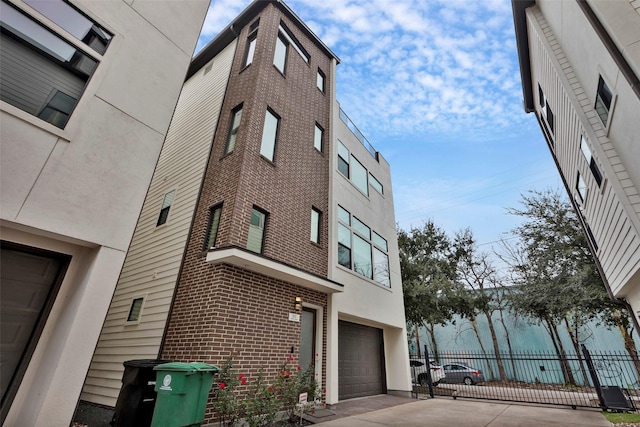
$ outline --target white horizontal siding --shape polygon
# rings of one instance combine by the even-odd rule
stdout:
[[[616,150],[615,142],[608,139],[606,132],[565,54],[538,7],[532,7],[528,12],[528,27],[532,72],[532,84],[537,112],[540,116],[537,86],[539,83],[555,115],[554,152],[561,172],[568,185],[571,196],[579,201],[575,188],[578,170],[588,186],[587,200],[583,203],[578,202],[599,246],[597,254],[607,279],[614,293],[624,296],[623,288],[637,271],[640,264],[640,231],[637,206],[640,201],[638,192]],[[604,176],[602,187],[598,186],[580,149],[581,134],[586,137],[593,155]]]
[[[205,77],[201,71],[185,83],[160,156],[101,334],[80,399],[105,405],[114,406],[121,384],[123,365],[125,360],[157,358],[193,215],[225,92],[236,44],[232,43],[214,59],[213,68]],[[173,189],[177,190],[167,223],[159,227],[155,227],[165,193]],[[132,299],[146,295],[139,324],[125,324]]]

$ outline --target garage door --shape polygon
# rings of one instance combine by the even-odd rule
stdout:
[[[0,316],[2,328],[0,338],[0,379],[2,398],[2,408],[3,418],[11,395],[10,390],[15,391],[20,381],[46,319],[63,273],[68,263],[68,257],[12,244],[8,242],[2,242],[0,274],[1,292]]]
[[[338,365],[339,377],[339,388],[338,392],[340,400],[386,393],[383,348],[383,337],[381,329],[366,326],[344,321],[339,321],[339,346],[338,350],[339,356]]]

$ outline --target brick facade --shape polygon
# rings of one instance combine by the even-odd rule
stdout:
[[[251,378],[262,368],[268,376],[274,374],[292,349],[295,360],[299,357],[300,323],[288,321],[288,314],[294,311],[295,297],[302,297],[303,301],[324,308],[322,352],[326,351],[327,295],[322,293],[226,264],[214,265],[206,262],[205,242],[211,206],[223,205],[215,250],[231,247],[245,248],[253,205],[268,212],[263,256],[324,278],[328,275],[329,142],[324,140],[324,152],[320,153],[313,147],[315,123],[322,126],[328,139],[331,109],[331,97],[316,88],[318,67],[325,73],[327,88],[331,77],[331,59],[321,50],[273,3],[268,3],[251,22],[239,31],[236,53],[196,211],[160,357],[178,361],[199,361],[219,365],[232,356],[237,368]],[[310,55],[309,64],[290,45],[285,76],[273,66],[274,49],[281,20]],[[260,155],[263,124],[267,106],[281,117],[273,163]],[[244,108],[234,151],[224,155],[233,109],[241,104]],[[250,26],[259,17],[257,44],[252,64],[242,69]],[[311,211],[313,206],[323,212],[319,245],[310,241]],[[214,419],[209,405],[205,422]],[[326,368],[323,361],[322,376],[326,379]]]

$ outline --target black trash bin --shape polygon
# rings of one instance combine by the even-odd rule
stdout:
[[[116,404],[114,415],[112,421],[113,427],[147,427],[151,426],[157,394],[155,390],[156,373],[153,368],[157,365],[170,362],[169,360],[153,359],[137,359],[123,362],[125,368],[122,379],[122,386]]]

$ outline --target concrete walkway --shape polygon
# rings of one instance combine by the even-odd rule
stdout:
[[[558,426],[569,427],[609,427],[613,425],[597,410],[584,409],[574,410],[569,408],[528,405],[462,399],[440,398],[421,400],[394,398],[399,400],[385,400],[381,395],[368,399],[375,399],[368,402],[364,399],[342,402],[330,410],[336,415],[312,420],[324,427],[381,427],[385,426],[410,427],[426,426],[467,427],[501,427],[508,426],[531,427]],[[356,412],[375,403],[376,399],[382,404],[386,403],[393,405],[385,408],[351,415],[347,415],[350,409]]]

